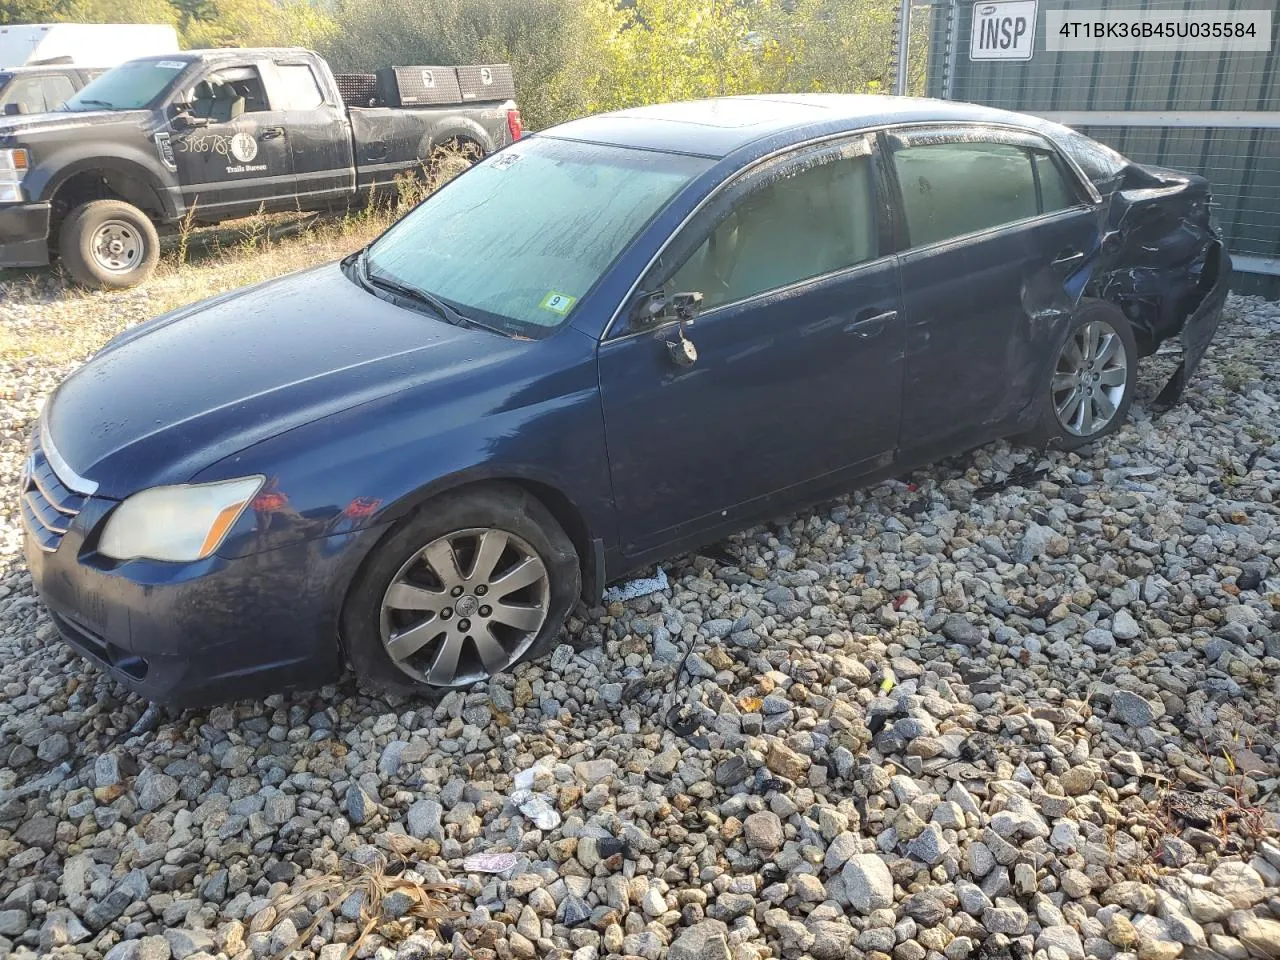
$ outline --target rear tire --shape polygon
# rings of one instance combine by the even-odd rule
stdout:
[[[86,287],[104,289],[125,289],[145,282],[154,271],[159,257],[159,238],[154,225],[145,213],[127,202],[107,199],[92,201],[75,208],[62,223],[59,235],[59,253],[62,263],[74,281]]]
[[[1039,394],[1040,412],[1038,423],[1020,439],[1030,445],[1070,450],[1095,442],[1117,430],[1127,418],[1136,387],[1138,348],[1131,325],[1120,309],[1109,302],[1090,299],[1081,301],[1070,324],[1057,343]]]
[[[342,632],[348,658],[358,678],[375,689],[431,695],[468,687],[549,652],[581,591],[580,562],[571,540],[541,502],[517,486],[496,484],[443,494],[425,504],[394,527],[367,558],[348,595],[342,618]]]

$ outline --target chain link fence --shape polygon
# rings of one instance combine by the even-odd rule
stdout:
[[[1272,16],[1268,49],[1220,51],[1142,49],[1134,51],[1100,50],[1061,52],[1051,50],[1046,25],[1056,13],[1075,14],[1088,8],[1139,15],[1177,16],[1183,13],[1258,11],[1276,6],[1261,0],[1223,0],[1210,4],[1178,0],[1099,0],[1089,4],[1068,0],[1038,0],[1029,59],[972,60],[974,18],[992,6],[983,0],[918,0],[902,7],[910,23],[899,35],[911,38],[906,51],[907,79],[923,73],[922,87],[927,96],[970,101],[1042,116],[1062,122],[1110,146],[1134,160],[1203,174],[1213,183],[1217,215],[1236,265],[1238,290],[1280,297],[1280,43],[1277,38],[1280,16]]]

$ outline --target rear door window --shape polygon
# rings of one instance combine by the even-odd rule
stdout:
[[[1081,202],[1072,180],[1064,169],[1062,161],[1049,151],[1032,151],[1033,162],[1041,201],[1040,206],[1041,212],[1047,213],[1069,208]]]
[[[958,141],[901,147],[893,152],[893,163],[900,184],[908,236],[912,247],[938,242],[1033,217],[1039,213],[1035,175],[1028,150],[1011,144]]]
[[[324,96],[310,66],[303,64],[278,64],[277,68],[285,101],[282,108],[294,110],[311,110],[320,107],[324,102]]]

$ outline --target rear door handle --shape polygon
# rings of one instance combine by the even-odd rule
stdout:
[[[265,128],[262,132],[261,137],[262,140],[268,140],[278,138],[285,135],[285,129],[281,126]]]
[[[891,323],[898,317],[898,311],[892,310],[877,312],[875,307],[861,312],[853,320],[844,326],[844,332],[852,334],[862,339],[869,339],[878,335]]]
[[[1075,251],[1068,249],[1061,252],[1056,259],[1051,262],[1051,266],[1056,267],[1067,266],[1082,261],[1086,255],[1083,252]]]

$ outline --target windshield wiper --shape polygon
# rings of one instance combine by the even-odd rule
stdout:
[[[365,250],[361,250],[357,255],[355,263],[359,278],[368,286],[375,286],[388,292],[425,305],[447,322],[460,327],[471,327],[500,332],[461,313],[440,298],[428,292],[385,276],[375,274],[370,270]]]
[[[80,99],[76,102],[87,105],[95,105],[105,107],[109,109],[114,109],[114,104],[110,102],[91,98]]]

